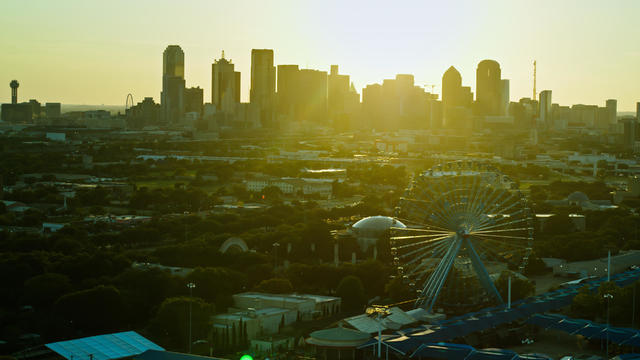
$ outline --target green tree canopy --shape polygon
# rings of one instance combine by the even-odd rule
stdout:
[[[350,275],[343,278],[340,282],[335,293],[342,299],[342,308],[347,311],[361,311],[366,303],[366,298],[362,281],[356,276]]]
[[[188,351],[188,337],[190,322],[189,309],[191,306],[191,320],[192,342],[201,339],[207,339],[210,328],[210,317],[215,313],[215,307],[200,298],[178,297],[174,297],[166,299],[162,302],[156,315],[152,321],[150,326],[150,330],[154,337],[171,349],[183,351]]]
[[[276,294],[285,294],[293,292],[293,287],[291,283],[288,279],[280,278],[273,278],[261,281],[255,289],[260,292],[264,292]]]

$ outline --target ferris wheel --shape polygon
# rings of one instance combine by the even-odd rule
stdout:
[[[391,253],[399,275],[419,294],[415,305],[431,311],[450,274],[457,276],[468,274],[475,275],[487,294],[502,304],[502,299],[489,275],[488,267],[493,270],[506,267],[523,271],[530,255],[533,238],[533,219],[525,197],[514,187],[514,182],[490,164],[473,161],[456,161],[437,166],[421,174],[407,189],[396,210],[396,217],[406,224],[406,228],[393,228],[390,240]]]

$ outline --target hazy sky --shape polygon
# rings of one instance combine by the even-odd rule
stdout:
[[[124,104],[127,93],[132,93],[136,102],[148,95],[160,100],[162,53],[167,44],[179,44],[185,52],[186,84],[204,88],[205,102],[210,102],[211,82],[211,64],[223,50],[242,73],[242,98],[248,100],[250,73],[250,53],[252,48],[274,48],[276,64],[298,64],[304,67],[328,70],[331,64],[339,64],[341,73],[350,75],[359,93],[365,85],[393,77],[398,73],[413,73],[418,85],[435,84],[439,94],[442,73],[452,64],[461,72],[464,84],[475,90],[475,68],[480,59],[496,59],[501,65],[503,77],[511,80],[511,100],[532,96],[532,63],[535,58],[538,64],[538,90],[552,89],[553,101],[566,105],[577,103],[604,105],[606,98],[617,98],[619,110],[634,110],[640,93],[640,0],[512,0],[428,1],[270,0],[266,1],[226,0],[195,1],[157,0],[40,0],[18,1],[0,1],[0,102],[10,101],[9,81],[18,78],[20,102],[35,98],[42,102],[53,101],[76,104]]]

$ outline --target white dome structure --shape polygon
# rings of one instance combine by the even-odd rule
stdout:
[[[391,228],[406,228],[406,226],[401,222],[391,217],[383,216],[370,216],[372,217],[367,217],[360,220],[351,226],[350,231],[356,238],[362,250],[365,251],[372,245],[376,245],[379,239],[386,235]]]
[[[229,251],[232,253],[242,252],[246,252],[249,250],[247,244],[241,238],[235,237],[230,237],[222,244],[219,250],[223,254]]]

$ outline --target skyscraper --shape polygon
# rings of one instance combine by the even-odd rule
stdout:
[[[262,126],[270,127],[274,126],[273,121],[274,116],[276,71],[274,65],[274,53],[272,49],[252,49],[251,66],[251,75],[250,102],[259,106],[260,110],[260,117]]]
[[[345,103],[350,92],[350,83],[348,75],[340,75],[339,73],[338,65],[331,65],[331,70],[328,79],[328,116],[334,128],[339,128],[343,127],[339,123],[342,119],[345,112]]]
[[[184,53],[179,45],[169,45],[165,50],[163,54],[163,86],[161,96],[161,101],[163,116],[163,121],[168,124],[176,124],[182,121],[184,113],[184,91],[185,87],[184,72]]]
[[[202,115],[203,107],[203,89],[199,87],[192,87],[190,88],[186,88],[184,94],[185,113],[190,112],[194,112]]]
[[[310,69],[301,69],[299,72],[299,90],[300,92],[298,96],[300,109],[299,112],[300,120],[321,124],[326,124],[327,120],[327,105],[328,77],[326,71],[322,71]]]
[[[617,100],[613,99],[609,99],[607,100],[606,101],[606,107],[608,112],[609,124],[616,124],[617,122]]]
[[[385,129],[386,125],[384,122],[383,113],[384,106],[383,105],[383,86],[379,84],[369,84],[362,91],[362,106],[363,118],[366,123],[364,124],[365,128],[372,129],[379,131]]]
[[[278,117],[284,122],[288,122],[295,121],[297,118],[299,89],[300,85],[298,73],[299,73],[299,69],[298,65],[278,65],[277,70],[277,109]]]
[[[212,97],[211,102],[216,105],[217,111],[233,112],[237,103],[240,103],[241,73],[235,71],[232,63],[224,57],[224,50],[221,57],[212,64]]]
[[[446,116],[447,108],[455,107],[460,105],[460,98],[462,87],[462,82],[461,75],[455,67],[451,66],[447,70],[443,75],[442,80],[442,101]]]
[[[491,60],[483,60],[478,65],[476,75],[476,99],[477,111],[479,115],[500,115],[501,84],[501,70],[498,62]]]
[[[472,123],[470,115],[469,107],[473,101],[473,96],[469,87],[463,87],[462,82],[461,75],[455,67],[451,66],[443,75],[442,80],[442,109],[445,125],[450,128],[467,128],[471,127]]]
[[[510,81],[507,79],[503,79],[501,80],[500,103],[500,115],[505,115],[505,116],[509,115],[510,96]]]
[[[550,129],[554,128],[553,124],[552,113],[552,90],[544,90],[539,93],[539,120],[540,126]]]

